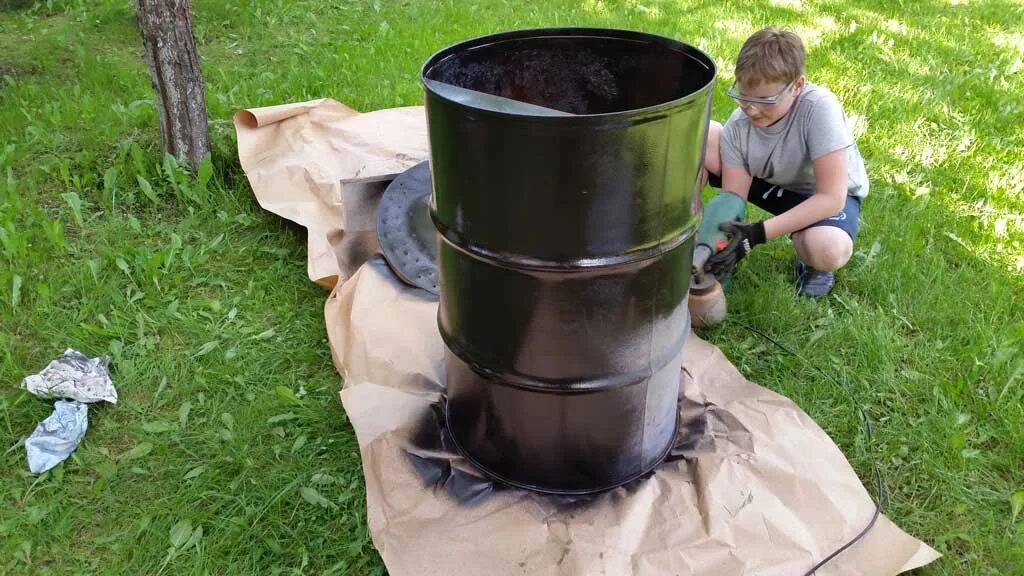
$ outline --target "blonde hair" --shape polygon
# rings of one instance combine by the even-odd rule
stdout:
[[[801,39],[793,32],[770,27],[756,32],[746,40],[738,55],[735,70],[735,78],[740,85],[750,87],[765,83],[790,83],[804,74],[805,50]]]

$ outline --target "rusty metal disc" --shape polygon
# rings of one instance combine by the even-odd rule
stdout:
[[[386,189],[379,205],[377,216],[377,228],[378,240],[385,259],[394,273],[404,282],[422,289],[436,296],[440,294],[437,260],[436,230],[430,218],[429,205],[432,186],[431,174],[428,161],[424,161],[400,174]]]

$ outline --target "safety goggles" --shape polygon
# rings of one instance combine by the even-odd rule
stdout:
[[[770,97],[764,98],[746,96],[740,93],[737,88],[737,84],[735,81],[727,91],[727,95],[742,104],[765,105],[773,105],[778,103],[783,97],[786,92],[793,88],[796,80],[792,80],[789,84],[776,94]]]

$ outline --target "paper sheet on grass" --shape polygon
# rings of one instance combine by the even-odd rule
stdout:
[[[234,118],[241,164],[260,204],[264,209],[306,227],[308,231],[308,275],[311,280],[331,289],[339,278],[346,279],[377,245],[374,230],[376,203],[387,182],[406,169],[426,159],[428,150],[423,107],[396,108],[361,114],[334,100],[323,99],[240,111]]]
[[[373,201],[342,202],[342,196],[323,193],[331,186],[324,166],[365,166],[367,157],[380,160],[380,174],[417,160],[394,151],[393,164],[386,164],[383,141],[426,153],[423,109],[401,109],[360,115],[330,100],[239,113],[236,126],[249,115],[259,120],[239,129],[239,147],[243,165],[261,167],[250,179],[261,204],[308,227],[311,245],[340,250],[340,258],[310,253],[310,278],[326,283],[325,269],[340,277],[324,308],[333,359],[345,380],[342,402],[359,440],[367,492],[367,516],[373,540],[392,576],[505,574],[578,575],[799,575],[861,530],[873,514],[874,503],[835,443],[790,400],[747,381],[718,349],[694,336],[686,344],[680,403],[681,432],[670,459],[648,477],[592,498],[556,498],[491,484],[449,448],[443,424],[443,346],[436,325],[437,304],[395,279],[379,255],[360,267],[360,256],[330,238],[345,237],[344,221],[373,222]],[[933,550],[882,517],[867,537],[817,574],[883,576],[914,569],[939,557]]]

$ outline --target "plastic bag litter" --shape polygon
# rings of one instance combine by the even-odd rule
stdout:
[[[21,386],[38,397],[46,399],[61,398],[87,403],[105,401],[117,404],[117,392],[110,378],[108,369],[110,358],[106,356],[91,359],[69,347],[62,356],[53,361],[40,373],[26,377]]]
[[[29,467],[31,473],[42,473],[52,468],[69,457],[79,444],[87,430],[88,405],[80,402],[58,400],[51,415],[38,424],[35,430],[25,443]]]
[[[25,443],[29,467],[31,473],[42,473],[52,468],[69,457],[84,437],[88,426],[88,404],[101,401],[117,404],[117,392],[109,375],[110,358],[106,356],[91,359],[69,347],[59,358],[49,363],[40,373],[24,378],[21,385],[32,394],[43,399],[57,399],[53,413],[39,424]]]

